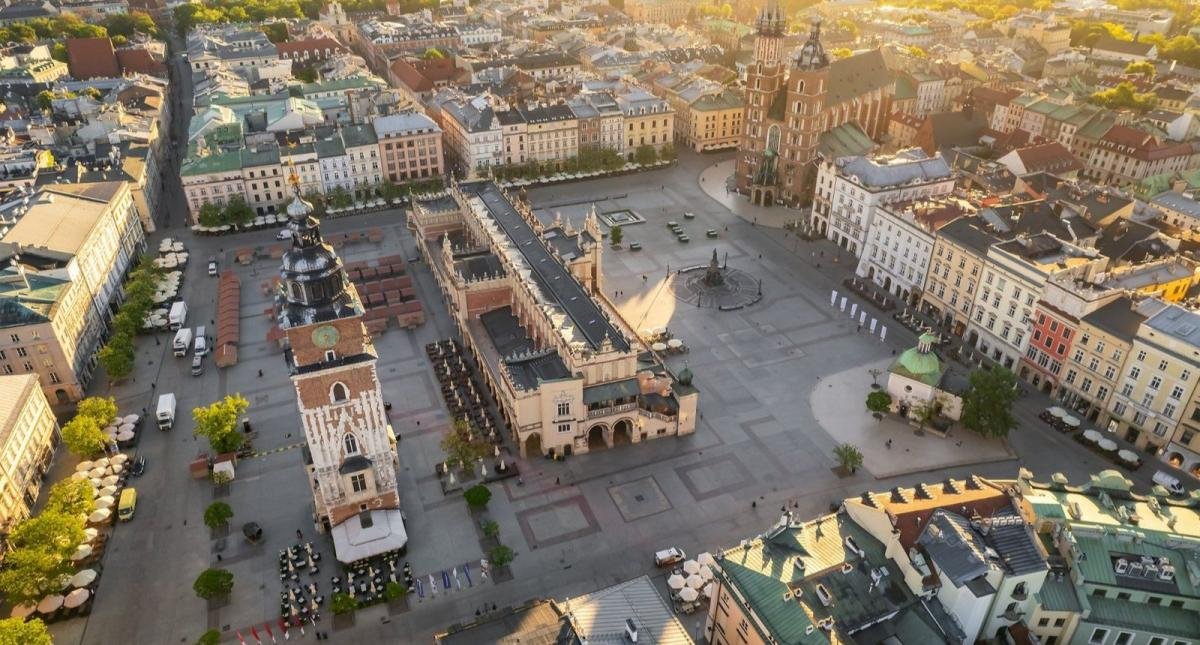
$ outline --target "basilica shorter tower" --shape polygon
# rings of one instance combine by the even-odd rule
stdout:
[[[895,81],[878,49],[833,61],[821,43],[821,24],[819,20],[813,22],[806,40],[791,56],[786,50],[787,24],[777,6],[772,3],[765,8],[757,20],[754,57],[748,69],[743,139],[736,166],[736,187],[756,204],[782,203],[792,207],[805,206],[810,200],[822,135],[843,126],[856,130],[850,137],[878,139],[885,133]]]
[[[292,242],[282,259],[280,290],[276,299],[277,319],[286,339],[285,359],[295,388],[300,419],[307,443],[303,452],[314,502],[313,520],[318,530],[331,533],[339,561],[349,562],[405,548],[407,541],[396,478],[396,442],[386,415],[376,365],[377,357],[371,338],[362,321],[363,306],[336,252],[323,240],[311,205],[299,196],[298,179],[292,175],[294,198],[287,208]]]

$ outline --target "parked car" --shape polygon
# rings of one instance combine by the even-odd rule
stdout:
[[[275,236],[277,240],[288,240],[292,238],[292,233],[291,229],[286,228],[277,232],[276,236]]]
[[[632,251],[639,251],[643,248],[641,242],[633,242],[629,244],[629,249]]]
[[[209,276],[218,276],[218,267],[217,263],[215,259],[210,257],[208,261],[207,268],[207,272]]]
[[[145,472],[146,464],[146,460],[144,456],[139,456],[133,463],[130,469],[130,475],[133,477],[139,477]]]
[[[685,219],[694,219],[696,215],[692,212],[685,212],[683,215]]]
[[[1166,472],[1162,471],[1157,471],[1152,477],[1152,481],[1156,484],[1164,487],[1167,491],[1173,495],[1180,496],[1186,495],[1187,491],[1178,478],[1173,476]]]
[[[680,549],[676,547],[671,547],[666,549],[656,552],[654,558],[656,566],[661,567],[673,565],[686,560],[686,554]]]

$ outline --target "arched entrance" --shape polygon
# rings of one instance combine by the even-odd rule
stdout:
[[[612,441],[613,446],[622,445],[632,443],[632,437],[633,423],[628,419],[622,419],[616,423],[614,427]]]
[[[544,454],[541,442],[540,434],[535,432],[527,436],[523,444],[523,456],[527,458],[537,456],[541,456]]]
[[[603,424],[598,424],[591,427],[588,431],[587,440],[589,452],[604,449],[608,447],[606,436],[607,427]]]
[[[763,192],[761,204],[763,206],[769,206],[774,204],[774,200],[772,192],[769,189]]]
[[[1042,382],[1042,388],[1043,392],[1047,395],[1051,395],[1053,388],[1053,383],[1048,379]]]

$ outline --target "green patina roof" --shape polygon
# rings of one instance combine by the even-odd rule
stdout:
[[[775,527],[764,536],[724,552],[719,571],[741,594],[777,643],[785,644],[829,643],[829,635],[820,629],[808,630],[815,622],[832,617],[842,634],[891,615],[912,602],[913,598],[904,585],[899,570],[886,558],[881,543],[843,514],[839,513],[822,517],[798,526]],[[887,566],[889,574],[884,585],[872,588],[869,570]],[[832,600],[827,607],[818,598],[818,584],[830,593]],[[783,600],[789,588],[801,590],[800,599],[791,601]],[[865,553],[862,558],[847,548],[848,537]],[[854,566],[844,574],[841,566],[847,562]]]
[[[1195,638],[1200,632],[1200,612],[1192,610],[1112,598],[1088,597],[1091,612],[1087,622],[1141,630],[1152,633],[1166,634],[1188,638]]]
[[[387,86],[386,82],[377,77],[354,76],[346,78],[329,80],[323,80],[312,83],[306,83],[299,85],[301,93],[305,96],[309,94],[365,88],[382,88]]]
[[[944,371],[939,358],[931,351],[921,351],[920,347],[914,347],[903,352],[890,367],[890,371],[924,383],[931,386],[936,386],[940,381]],[[931,344],[936,342],[936,338],[926,332],[918,341],[922,344]]]
[[[916,99],[917,94],[916,87],[908,75],[902,74],[897,76],[895,83],[894,98],[896,100]]]
[[[241,169],[241,150],[212,154],[204,156],[193,156],[185,159],[180,170],[182,176],[193,176],[210,174],[220,172],[227,172]]]
[[[52,318],[56,304],[70,283],[67,279],[27,272],[25,278],[30,286],[26,287],[25,281],[12,280],[0,284],[0,327],[16,326],[46,322]],[[9,278],[16,274],[16,270],[10,267],[0,273]]]
[[[1175,567],[1177,573],[1175,580],[1179,595],[1196,596],[1197,592],[1191,577],[1180,573],[1187,571],[1184,560],[1177,551],[1160,546],[1147,540],[1139,542],[1131,540],[1118,539],[1115,535],[1106,535],[1098,537],[1077,534],[1075,536],[1078,548],[1085,554],[1085,558],[1076,565],[1086,582],[1090,584],[1120,587],[1126,586],[1117,579],[1110,554],[1126,554],[1132,556],[1152,556],[1156,558],[1167,557]]]

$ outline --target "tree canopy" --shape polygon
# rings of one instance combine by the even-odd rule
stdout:
[[[1130,109],[1142,112],[1153,110],[1158,101],[1157,97],[1151,92],[1144,93],[1138,92],[1134,84],[1128,81],[1123,81],[1116,86],[1093,93],[1088,99],[1092,103],[1110,109]]]
[[[233,574],[227,570],[223,569],[210,568],[200,573],[194,583],[193,588],[198,597],[206,600],[214,597],[226,595],[233,589]]]
[[[63,443],[71,453],[83,458],[90,458],[97,455],[103,451],[108,442],[108,438],[93,418],[88,416],[77,416],[62,427],[61,434]]]
[[[229,521],[234,515],[232,508],[226,502],[217,501],[209,505],[206,509],[204,515],[204,524],[210,528],[215,529],[227,525]]]
[[[52,645],[52,640],[44,622],[37,617],[27,621],[21,618],[15,618],[0,619],[0,645]]]
[[[1015,375],[1007,369],[996,368],[989,370],[976,370],[970,376],[968,389],[962,397],[963,405],[961,421],[964,426],[986,437],[1001,438],[1007,436],[1011,430],[1017,426],[1017,421],[1010,410],[1018,395]]]
[[[72,478],[67,478],[57,482],[51,486],[45,508],[45,512],[61,513],[67,516],[76,516],[89,514],[96,509],[91,485],[87,480]]]
[[[848,443],[844,443],[835,447],[834,452],[835,457],[842,468],[851,473],[855,472],[863,465],[863,455],[860,449],[855,445]]]
[[[112,424],[116,417],[118,409],[114,397],[106,397],[92,396],[82,400],[77,404],[76,415],[88,416],[95,420],[98,426],[104,427]]]
[[[466,467],[483,457],[487,454],[488,446],[474,429],[468,421],[459,418],[443,438],[440,445],[446,457],[448,463]]]
[[[208,406],[195,408],[192,413],[196,424],[195,433],[208,439],[213,450],[218,453],[234,452],[241,447],[244,437],[238,429],[239,420],[248,408],[249,402],[239,394],[232,394]]]

